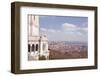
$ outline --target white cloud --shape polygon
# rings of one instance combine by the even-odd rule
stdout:
[[[88,28],[83,28],[84,31],[88,31]]]
[[[67,23],[63,23],[65,24],[62,24],[62,28],[65,29],[69,29],[78,28],[73,24]]]
[[[48,32],[55,33],[57,31],[53,29],[48,29]]]
[[[48,32],[53,33],[60,32],[60,30],[51,29],[41,28],[39,29],[43,32]]]
[[[46,32],[48,30],[45,28],[40,28],[41,31]]]

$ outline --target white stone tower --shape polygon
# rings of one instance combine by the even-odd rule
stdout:
[[[40,37],[39,28],[39,16],[34,16],[36,15],[29,14],[28,17],[28,60],[39,60],[41,57],[41,59],[46,58],[44,59],[49,59],[49,55],[48,44],[48,40],[46,36],[47,35],[41,35]]]
[[[28,17],[29,22],[28,20],[29,24],[28,22],[29,26],[28,25],[29,28],[29,36],[39,36],[39,16],[35,16],[31,14],[29,14]]]

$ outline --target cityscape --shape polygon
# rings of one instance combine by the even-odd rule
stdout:
[[[88,53],[87,49],[88,49],[87,43],[79,42],[81,43],[77,42],[74,43],[61,41],[59,42],[51,41],[50,43],[49,41],[49,45],[50,57],[48,57],[52,60],[53,59],[69,59],[82,58],[87,58],[88,57]]]

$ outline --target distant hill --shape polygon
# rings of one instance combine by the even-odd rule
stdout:
[[[88,44],[89,43],[85,42],[73,41],[51,41],[47,42],[50,44],[53,43],[57,43],[70,44],[82,44],[88,46]]]

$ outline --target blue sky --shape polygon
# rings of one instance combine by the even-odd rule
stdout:
[[[40,31],[42,34],[46,34],[49,40],[54,41],[81,41],[86,42],[88,37],[88,18],[86,17],[80,17],[66,16],[39,16]]]

